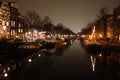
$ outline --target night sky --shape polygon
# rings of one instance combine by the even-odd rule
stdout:
[[[20,8],[20,12],[24,15],[25,11],[31,10],[36,11],[36,13],[40,15],[41,17],[48,16],[51,18],[55,25],[56,24],[60,22],[64,24],[65,26],[69,28],[75,32],[81,31],[80,30],[80,29],[86,26],[90,21],[94,21],[97,17],[95,16],[99,14],[99,10],[104,6],[105,6],[109,9],[111,14],[112,14],[113,8],[115,8],[120,4],[120,0],[7,0],[9,1],[13,1],[17,2]]]

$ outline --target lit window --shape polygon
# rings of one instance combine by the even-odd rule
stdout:
[[[14,30],[12,32],[14,37],[16,35],[16,31]]]
[[[21,29],[21,34],[23,31],[23,29]]]
[[[21,31],[21,29],[18,29],[19,34]]]
[[[21,27],[21,24],[19,23],[18,27]]]
[[[4,22],[3,20],[2,25],[5,25],[5,21]]]
[[[6,30],[6,26],[3,26],[3,29]]]
[[[7,22],[7,26],[9,26],[9,22]]]

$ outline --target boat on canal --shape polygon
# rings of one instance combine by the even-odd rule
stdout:
[[[32,53],[37,51],[42,47],[35,43],[25,43],[20,45],[19,45],[16,51],[19,53]]]
[[[95,27],[94,25],[93,30],[91,36],[88,40],[85,41],[85,48],[86,48],[88,52],[95,51],[99,52],[100,50],[101,52],[102,47],[101,43],[97,42],[96,37],[95,31]]]

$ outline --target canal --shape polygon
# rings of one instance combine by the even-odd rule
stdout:
[[[23,66],[11,72],[9,79],[7,78],[5,79],[11,80],[70,80],[68,79],[77,80],[120,80],[120,53],[116,52],[95,53],[88,53],[85,49],[81,44],[80,40],[76,40],[72,41],[67,45],[60,48],[53,54],[49,54],[44,51],[39,51],[38,53],[31,55],[33,57],[29,57],[21,61],[18,62]]]

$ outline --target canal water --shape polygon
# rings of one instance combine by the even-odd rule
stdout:
[[[67,45],[60,48],[55,52],[57,53],[50,54],[45,51],[39,51],[39,52],[32,55],[31,56],[19,61],[18,62],[20,67],[15,70],[11,71],[9,75],[4,79],[13,80],[70,80],[68,79],[73,80],[120,80],[120,53],[116,52],[109,52],[109,51],[102,53],[95,53],[93,50],[93,53],[88,53],[85,49],[81,44],[80,40],[76,40],[69,42]]]
[[[91,63],[89,63],[90,61],[89,62],[89,58],[86,54],[86,50],[85,52],[84,48],[82,48],[79,41],[77,40],[75,40],[69,48],[62,53],[64,55],[60,56],[59,55],[59,59],[58,57],[57,60],[51,67],[48,71],[44,73],[44,78],[47,80],[47,79],[51,79],[52,80],[52,79],[56,80],[61,79],[59,80],[63,80],[67,79],[65,80],[71,79],[75,80],[80,79],[85,79],[83,80],[89,79],[93,80],[95,78],[93,72],[92,73]]]

